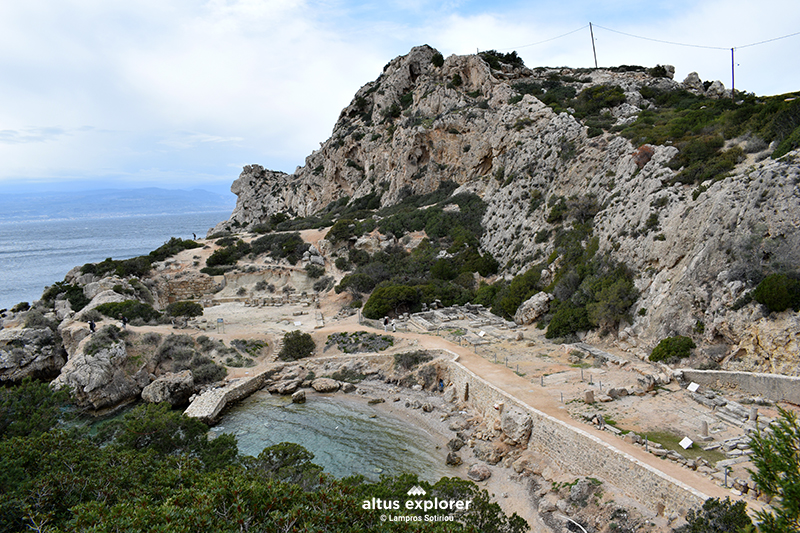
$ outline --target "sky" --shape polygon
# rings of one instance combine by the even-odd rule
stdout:
[[[718,80],[731,87],[731,47],[736,47],[735,88],[765,96],[800,90],[800,35],[753,46],[748,45],[800,32],[800,6],[796,0],[654,0],[647,2],[629,0],[495,1],[362,0],[27,0],[0,2],[0,193],[71,189],[155,187],[227,191],[245,164],[254,164],[291,173],[328,137],[338,116],[360,87],[378,77],[386,63],[422,43],[438,49],[444,56],[470,54],[480,50],[517,51],[528,67],[547,66],[594,67],[589,22],[593,25],[598,66],[673,64],[679,81],[695,70],[703,80]]]

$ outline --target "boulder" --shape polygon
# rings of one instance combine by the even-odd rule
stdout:
[[[512,463],[512,467],[515,472],[519,474],[527,474],[534,473],[538,463],[533,452],[526,450]]]
[[[569,501],[575,503],[585,501],[593,492],[596,485],[586,478],[583,478],[570,488]]]
[[[612,388],[607,391],[607,395],[613,399],[618,399],[624,397],[628,395],[627,389],[623,388]]]
[[[305,403],[306,399],[305,391],[301,390],[299,390],[292,394],[292,402],[300,404]]]
[[[328,378],[318,378],[313,381],[311,385],[313,389],[317,392],[322,393],[329,393],[338,391],[340,387],[340,383],[338,381]]]
[[[463,440],[457,437],[452,439],[447,443],[447,447],[451,450],[453,451],[457,451],[461,449],[465,444]]]
[[[500,426],[502,431],[513,444],[526,444],[530,436],[532,427],[532,420],[529,414],[523,412],[513,407],[503,409],[500,421]]]
[[[480,460],[484,461],[489,464],[494,465],[500,462],[503,458],[502,452],[495,444],[483,441],[479,441],[475,443],[473,450],[474,455]]]
[[[452,452],[449,452],[446,458],[446,464],[449,466],[458,466],[462,464],[463,462],[461,458],[454,452],[450,451]]]
[[[700,93],[704,92],[704,87],[702,81],[699,76],[697,72],[692,72],[687,75],[682,84],[684,88],[689,91],[696,93]]]
[[[539,292],[521,304],[514,316],[514,320],[517,324],[526,325],[533,323],[549,311],[549,304],[553,296],[544,292]]]
[[[719,80],[715,80],[711,84],[706,91],[706,96],[717,99],[726,97],[728,93],[725,88],[723,83]]]
[[[158,378],[143,389],[141,393],[142,400],[146,402],[153,403],[169,402],[172,406],[177,406],[186,404],[194,391],[194,379],[191,370],[185,370],[177,373],[168,373]]]
[[[468,471],[467,476],[472,480],[477,482],[487,480],[491,475],[491,470],[487,466],[477,463],[471,466]]]

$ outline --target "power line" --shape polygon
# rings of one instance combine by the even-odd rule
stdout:
[[[502,51],[515,50],[528,47],[536,46],[562,38],[578,32],[585,29],[590,26],[587,24],[577,29],[564,34],[558,36],[534,43],[515,47],[510,48],[500,49],[497,51]]]
[[[775,41],[795,36],[800,35],[800,32],[796,32],[791,34],[790,34],[779,37],[758,42],[736,47],[737,49],[746,48]]]
[[[634,38],[666,44],[686,47],[721,50],[729,50],[729,47],[722,47],[701,45],[682,43],[657,39],[640,36],[608,28],[596,24],[593,26],[604,30]]]
[[[671,45],[704,49],[725,50],[746,48],[759,45],[784,39],[795,36],[800,35],[800,32],[798,32],[778,37],[741,46],[725,47],[701,45],[685,43],[656,39],[632,34],[594,24],[594,27],[600,28],[611,32],[639,39]]]

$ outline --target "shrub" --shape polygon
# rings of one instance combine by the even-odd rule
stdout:
[[[159,319],[160,313],[147,304],[134,300],[127,300],[122,302],[110,302],[100,305],[95,309],[106,316],[112,318],[117,319],[124,315],[129,320],[133,320],[138,318],[146,322]]]
[[[653,350],[648,359],[655,362],[660,361],[672,362],[691,356],[691,350],[697,346],[691,338],[684,336],[675,336],[662,339]]]
[[[431,62],[434,66],[438,67],[442,67],[444,62],[444,59],[442,54],[438,52],[435,52],[431,58]]]
[[[348,271],[350,270],[352,266],[348,260],[343,257],[339,257],[335,260],[334,264],[336,268],[342,271]]]
[[[120,340],[120,329],[114,325],[106,325],[99,329],[86,344],[84,350],[85,354],[92,355],[103,349],[109,348]]]
[[[309,263],[305,268],[306,273],[309,278],[315,279],[319,278],[325,274],[325,268],[312,263]]]
[[[395,366],[406,370],[410,370],[422,363],[427,362],[433,359],[433,357],[425,351],[418,350],[418,351],[395,354],[394,357]]]
[[[203,307],[199,303],[188,301],[177,301],[179,302],[174,302],[168,305],[165,312],[170,316],[175,316],[194,317],[203,315]]]
[[[317,292],[323,292],[327,291],[332,287],[334,283],[334,279],[329,276],[325,276],[317,280],[313,285],[313,290]]]
[[[764,305],[772,312],[781,312],[791,308],[796,311],[800,310],[800,281],[793,276],[785,274],[772,274],[763,279],[752,293],[752,298],[758,302]]]
[[[364,316],[371,319],[377,319],[387,316],[391,313],[397,313],[410,312],[419,307],[420,301],[420,296],[415,288],[403,285],[384,285],[375,289],[365,305],[363,309]]]
[[[545,335],[548,339],[563,337],[582,331],[588,331],[591,327],[586,308],[573,305],[570,301],[561,302],[549,323]]]
[[[291,332],[286,333],[283,338],[283,345],[278,354],[278,358],[284,361],[292,361],[304,358],[312,355],[316,348],[316,344],[310,334],[296,330]]]
[[[14,313],[16,313],[24,311],[28,311],[30,308],[30,304],[27,302],[21,302],[17,304],[10,310]]]
[[[190,367],[195,383],[200,384],[210,383],[222,380],[227,374],[227,370],[222,366],[216,363],[208,357],[195,355],[192,360]]]
[[[189,335],[176,335],[172,334],[165,338],[163,342],[156,352],[156,358],[159,362],[168,359],[178,362],[188,361],[193,358],[196,353],[194,340]]]

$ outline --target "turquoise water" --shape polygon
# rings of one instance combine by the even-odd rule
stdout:
[[[326,472],[340,478],[359,473],[371,480],[377,480],[381,474],[395,475],[405,472],[417,474],[423,480],[434,482],[442,477],[454,475],[454,471],[443,463],[447,452],[436,448],[436,442],[425,431],[364,402],[354,400],[342,395],[330,397],[313,396],[304,404],[293,404],[288,396],[274,396],[264,391],[260,391],[235,406],[225,413],[213,432],[234,434],[238,440],[240,452],[247,455],[256,456],[266,447],[283,442],[293,442],[301,445],[314,454],[313,462],[324,467]]]

